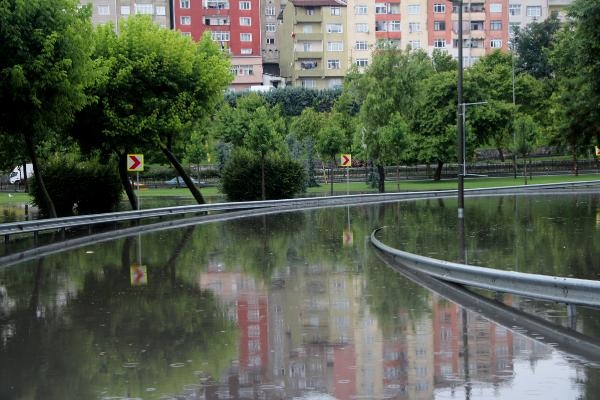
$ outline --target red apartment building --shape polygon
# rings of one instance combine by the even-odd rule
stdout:
[[[211,33],[213,39],[221,44],[222,48],[231,54],[232,72],[235,78],[230,87],[235,91],[247,90],[254,85],[261,85],[263,72],[261,50],[261,8],[259,0],[174,0],[173,9],[173,19],[175,29],[197,40],[207,31]]]

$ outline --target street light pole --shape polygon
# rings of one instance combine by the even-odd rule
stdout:
[[[463,92],[463,8],[463,4],[462,0],[457,0],[458,8],[458,74],[457,91],[458,95],[457,104],[457,117],[458,155],[458,219],[464,219],[464,166],[465,162],[464,145],[464,125],[463,121],[464,115]]]

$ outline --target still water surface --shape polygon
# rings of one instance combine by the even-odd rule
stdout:
[[[436,200],[326,209],[262,216],[151,233],[80,248],[0,270],[0,399],[198,399],[498,399],[596,399],[600,383],[600,353],[594,351],[600,339],[600,312],[585,307],[569,311],[565,305],[479,291],[482,299],[511,306],[526,316],[490,312],[455,293],[446,293],[388,267],[366,240],[374,228],[385,226],[382,236],[384,243],[409,251],[455,262],[459,256],[455,199]],[[483,198],[466,200],[465,252],[469,263],[508,270],[596,279],[600,273],[600,195],[581,195]],[[527,315],[555,324],[557,335],[532,331]]]

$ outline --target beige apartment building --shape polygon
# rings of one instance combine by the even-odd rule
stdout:
[[[281,75],[286,78],[289,85],[318,89],[330,88],[340,86],[349,68],[347,29],[347,7],[345,3],[339,0],[290,0],[283,9],[279,27],[280,67]]]

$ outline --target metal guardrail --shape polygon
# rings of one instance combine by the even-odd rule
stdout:
[[[440,197],[449,197],[457,195],[457,190],[442,190],[444,191],[404,192],[368,194],[322,197],[315,197],[281,200],[218,203],[210,204],[181,206],[119,212],[85,215],[51,219],[44,219],[0,224],[0,234],[7,242],[11,235],[31,233],[36,234],[43,231],[63,229],[133,220],[152,218],[171,217],[201,213],[252,209],[268,207],[278,207],[282,208],[297,207],[331,207],[348,205],[369,204]],[[539,191],[559,190],[564,193],[565,189],[572,189],[578,187],[600,187],[600,180],[564,183],[530,185],[522,186],[498,187],[465,190],[465,196],[480,196],[506,194],[518,194]]]
[[[371,233],[371,243],[380,250],[392,256],[394,260],[406,266],[443,280],[493,291],[510,293],[528,297],[539,298],[569,304],[596,306],[600,306],[600,281],[561,277],[557,277],[511,271],[506,271],[445,261],[401,251],[386,245],[376,238],[377,232],[384,228],[380,228]]]

